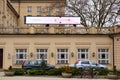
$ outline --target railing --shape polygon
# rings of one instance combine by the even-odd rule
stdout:
[[[37,34],[35,33],[42,34],[52,34],[50,33],[55,34],[107,34],[116,33],[120,33],[120,28],[108,27],[99,28],[97,27],[98,28],[94,27],[87,28],[83,27],[55,27],[49,26],[51,27],[36,27],[38,28],[32,27],[28,27],[24,28],[20,27],[16,28],[9,28],[1,27],[0,30],[0,34],[29,34],[27,33],[32,34]]]

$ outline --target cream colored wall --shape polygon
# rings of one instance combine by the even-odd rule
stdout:
[[[116,35],[114,39],[115,43],[115,51],[114,49],[115,55],[115,64],[116,68],[120,70],[120,35],[118,35],[120,34]]]
[[[41,16],[39,15],[44,16],[51,15],[52,16],[56,16],[56,13],[58,15],[56,12],[55,8],[57,8],[54,6],[57,6],[61,3],[56,2],[58,3],[53,3],[55,2],[51,3],[44,2],[40,3],[42,2],[34,3],[29,2],[31,3],[23,3],[21,2],[20,4],[18,3],[12,3],[12,4],[16,11],[20,14],[19,25],[21,27],[28,27],[28,25],[24,24],[24,16],[29,16],[27,15],[36,16],[38,15]],[[50,13],[51,14],[47,14],[45,9],[47,8],[45,7],[50,7],[48,6],[52,7],[52,9]],[[38,13],[37,10],[37,6],[41,6],[42,10],[41,13]],[[32,12],[28,12],[28,8],[27,10],[28,6],[32,6]],[[64,14],[64,9],[65,8],[61,7],[62,8],[60,12],[60,13]],[[20,5],[20,12],[19,9],[19,5]]]
[[[0,27],[4,26],[3,25],[3,19],[4,21],[3,17],[5,13],[4,10],[5,12],[4,8],[5,10],[5,0],[0,0]]]
[[[7,7],[7,15],[6,20],[7,24],[6,22],[7,26],[5,27],[18,27],[18,23],[17,25],[18,20],[17,16],[11,11],[9,7]]]
[[[2,19],[3,7],[3,0],[0,0],[0,26],[2,26]]]
[[[112,60],[111,62],[112,58],[112,42],[110,38],[106,36],[99,36],[85,35],[87,36],[81,35],[19,35],[19,38],[18,35],[7,35],[5,36],[1,35],[0,42],[1,40],[0,44],[0,48],[3,48],[4,50],[4,58],[3,62],[4,60],[3,68],[8,68],[9,65],[13,65],[14,61],[11,57],[11,59],[8,59],[8,53],[12,54],[10,55],[15,55],[15,49],[18,48],[24,48],[28,49],[28,55],[30,55],[31,52],[35,54],[37,48],[47,48],[48,50],[48,63],[55,65],[57,67],[63,66],[61,63],[61,65],[56,63],[56,53],[58,48],[68,48],[69,54],[69,64],[73,63],[78,59],[77,56],[77,49],[80,48],[88,48],[89,50],[89,59],[92,60],[96,61],[96,63],[98,58],[97,53],[97,49],[100,48],[109,48],[110,50],[109,54],[110,54],[109,56],[110,64],[108,64],[109,68],[113,67],[112,66]],[[95,52],[95,57],[92,57],[92,53]],[[35,56],[34,55],[32,58],[28,57],[30,58],[28,59],[35,59]],[[74,53],[74,57],[71,56],[72,51]],[[51,58],[51,53],[54,53],[54,56],[52,57]],[[15,67],[19,65],[14,65],[14,67]]]
[[[12,26],[17,27],[17,21],[18,19],[16,15],[15,15],[13,11],[11,11],[11,10],[7,5],[7,0],[0,0],[0,27],[14,27]]]

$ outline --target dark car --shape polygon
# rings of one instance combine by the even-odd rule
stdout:
[[[27,70],[32,69],[42,69],[42,67],[43,67],[41,62],[43,61],[37,60],[25,60],[22,65],[22,68]],[[54,69],[56,67],[52,65],[46,63],[46,67],[43,69],[47,70]]]

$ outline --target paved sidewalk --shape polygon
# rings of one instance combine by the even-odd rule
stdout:
[[[0,80],[110,80],[108,79],[90,79],[76,78],[63,78],[59,76],[4,76],[4,72],[0,72]]]
[[[14,76],[10,77],[2,76],[1,75],[0,80],[110,80],[108,79],[88,79],[74,78],[69,78],[55,77],[51,77],[49,76],[50,77],[41,76],[37,77],[39,76],[35,77],[31,76],[33,77],[30,76]]]

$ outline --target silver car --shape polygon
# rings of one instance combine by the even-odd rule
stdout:
[[[72,64],[68,65],[71,67],[82,68],[95,68],[108,69],[107,66],[100,64],[93,62],[95,61],[85,60],[79,60],[74,63],[76,64]]]

